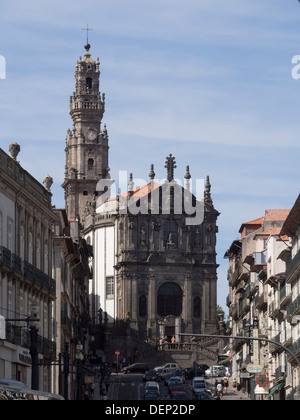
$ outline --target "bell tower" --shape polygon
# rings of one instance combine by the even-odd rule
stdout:
[[[80,57],[77,63],[75,73],[76,86],[75,91],[70,98],[70,115],[73,121],[73,129],[67,131],[65,154],[66,154],[65,177],[64,182],[62,186],[65,191],[65,203],[67,214],[69,219],[76,219],[83,220],[87,202],[93,202],[95,194],[97,196],[96,187],[97,183],[100,179],[107,178],[109,173],[108,162],[108,134],[105,124],[102,130],[102,120],[105,110],[105,93],[101,95],[99,90],[100,78],[100,63],[98,57],[96,63],[91,57],[90,50],[91,46],[88,42],[85,46],[85,53],[84,58]]]

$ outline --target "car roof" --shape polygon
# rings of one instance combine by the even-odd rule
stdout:
[[[2,385],[14,387],[22,388],[27,388],[27,386],[22,382],[14,380],[9,380],[4,378],[0,378],[0,384]]]

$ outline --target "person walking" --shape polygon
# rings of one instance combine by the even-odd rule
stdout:
[[[172,346],[172,348],[175,348],[175,337],[173,336],[171,340]]]
[[[223,395],[223,387],[221,383],[218,383],[217,388],[217,395],[221,398]]]
[[[234,392],[236,392],[237,384],[237,380],[235,377],[233,380],[232,386],[233,385]]]
[[[227,377],[224,377],[223,380],[223,385],[224,391],[227,395],[227,391],[229,384],[229,382]]]

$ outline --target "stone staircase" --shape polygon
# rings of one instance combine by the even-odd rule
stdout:
[[[189,368],[196,362],[199,364],[206,364],[210,366],[216,363],[217,360],[219,339],[212,337],[206,338],[200,341],[194,341],[190,343],[175,344],[167,343],[157,347],[155,340],[137,331],[126,328],[127,330],[121,329],[121,333],[116,331],[112,331],[107,342],[105,353],[111,362],[114,358],[114,354],[115,350],[119,350],[121,354],[119,360],[127,359],[130,353],[132,362],[148,363],[151,368],[173,362],[177,363],[182,369]]]

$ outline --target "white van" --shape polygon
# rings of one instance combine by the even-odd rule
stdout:
[[[199,393],[207,388],[206,382],[204,377],[195,377],[192,382],[192,389],[195,394]]]
[[[226,376],[227,372],[227,369],[223,366],[219,366],[215,365],[217,366],[213,366],[206,371],[205,374],[208,377],[222,377]]]

